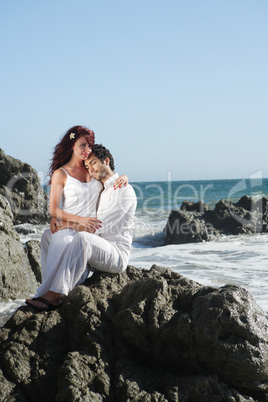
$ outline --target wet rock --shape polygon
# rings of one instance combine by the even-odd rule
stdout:
[[[25,225],[18,225],[14,226],[14,230],[15,229],[17,233],[25,235],[30,234],[36,233],[36,231],[33,227],[25,226],[28,224],[23,224]]]
[[[176,210],[171,211],[168,221],[164,230],[165,234],[165,244],[181,244],[185,243],[196,242],[208,241],[216,237],[219,232],[214,228],[210,222],[206,223],[202,217],[201,213],[191,211],[183,209],[184,210],[174,211]]]
[[[0,148],[0,192],[8,201],[12,210],[14,219],[14,223],[18,224],[27,222],[36,224],[41,223],[47,223],[49,219],[47,196],[45,190],[41,187],[39,178],[37,172],[29,165],[7,155]]]
[[[176,211],[171,211],[168,221],[164,230],[166,244],[175,244],[206,241],[213,240],[221,234],[229,235],[248,234],[259,233],[268,231],[268,198],[264,197],[258,201],[254,201],[252,197],[244,196],[236,203],[226,200],[221,200],[216,204],[214,209],[212,210],[202,202],[195,203],[187,201],[183,202],[180,210]]]
[[[24,248],[17,233],[13,228],[13,214],[7,199],[0,194],[0,246],[1,244],[0,253],[0,301],[6,301],[10,299],[24,298],[33,293],[37,287],[37,283],[32,271]]]
[[[182,205],[181,206],[181,210],[184,211],[193,211],[197,212],[202,213],[206,211],[210,210],[209,206],[203,202],[201,201],[197,202],[187,201],[183,201]]]
[[[61,308],[49,313],[36,313],[29,307],[20,307],[0,332],[0,370],[5,386],[4,397],[9,401],[12,396],[15,400],[40,401],[72,401],[76,400],[95,401],[178,401],[182,402],[203,401],[256,401],[263,402],[268,400],[268,321],[249,293],[240,287],[230,285],[219,288],[205,287],[168,269],[154,266],[148,271],[129,266],[125,272],[119,275],[96,273],[83,285],[72,290]]]
[[[262,227],[263,232],[268,232],[268,197],[263,197],[260,208],[262,212],[263,216],[263,229]]]
[[[65,324],[63,316],[58,313],[50,314],[34,314],[26,311],[24,312],[19,310],[9,321],[9,328],[0,330],[3,332],[1,340],[7,339],[9,343],[8,347],[1,348],[0,356],[2,373],[4,378],[9,381],[3,400],[42,401],[53,401],[57,390],[57,384],[55,380],[58,374],[58,370],[62,364],[64,358],[68,352],[68,341],[65,331]],[[12,385],[14,388],[9,391]],[[21,328],[21,330],[14,330]]]
[[[238,203],[234,204],[232,202],[225,200],[221,200],[216,204],[213,212],[208,219],[211,219],[211,223],[222,233],[227,234],[234,234],[232,235],[259,233],[262,229],[262,217],[257,209],[246,209],[239,205],[245,205],[244,202],[240,204],[241,199]],[[242,198],[246,198],[248,199],[251,198],[246,196]],[[248,202],[246,206],[248,207]]]
[[[37,282],[41,284],[42,279],[41,270],[41,254],[40,241],[36,240],[31,240],[27,242],[26,242],[25,246],[29,262],[32,270],[36,278]]]

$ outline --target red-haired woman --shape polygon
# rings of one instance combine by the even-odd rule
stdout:
[[[51,285],[60,264],[65,253],[66,248],[73,239],[76,232],[72,229],[66,229],[58,231],[54,233],[57,220],[73,222],[83,226],[88,231],[93,233],[102,224],[96,217],[98,200],[102,187],[101,182],[91,177],[84,165],[84,161],[88,158],[91,153],[95,138],[94,132],[82,126],[74,126],[68,130],[59,143],[55,147],[49,173],[51,186],[50,193],[49,207],[50,213],[53,219],[50,230],[46,230],[43,235],[41,241],[42,285],[38,288],[35,298],[26,300],[27,304],[40,311],[46,311],[55,308],[59,305],[60,300],[55,300],[55,292],[61,287],[60,283],[52,289]],[[127,184],[127,178],[123,175],[117,180],[116,187],[123,184]],[[69,284],[70,289],[87,279],[82,277],[79,283]]]

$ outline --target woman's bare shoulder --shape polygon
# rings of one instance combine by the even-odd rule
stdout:
[[[62,168],[60,168],[55,170],[52,176],[51,181],[52,184],[60,184],[65,183],[67,176],[67,172]]]

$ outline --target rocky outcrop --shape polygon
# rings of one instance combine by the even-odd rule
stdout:
[[[15,224],[26,223],[32,223],[36,224],[41,223],[47,223],[49,219],[47,196],[45,190],[41,187],[39,178],[37,172],[29,165],[7,155],[0,148],[0,192],[8,201],[12,209],[14,222]]]
[[[125,272],[117,275],[96,273],[83,285],[75,288],[60,308],[52,312],[35,313],[30,307],[20,307],[0,332],[0,400],[43,401],[114,401],[118,402],[133,401],[178,401],[182,402],[203,401],[261,401],[268,401],[268,321],[249,293],[240,287],[229,285],[217,289],[203,286],[168,269],[154,266],[148,271],[129,266]]]
[[[193,203],[195,202],[184,201],[181,206],[180,210],[172,210],[165,228],[165,244],[177,244],[193,242],[197,242],[213,240],[221,234],[231,235],[246,234],[268,232],[268,197],[264,197],[258,201],[254,201],[253,197],[243,196],[236,204],[226,200],[220,200],[212,211],[204,202]]]
[[[43,223],[48,221],[47,195],[41,187],[37,173],[31,166],[11,157],[7,155],[0,149],[0,258],[0,301],[6,301],[10,299],[18,299],[28,297],[35,292],[41,279],[40,266],[40,246],[39,242],[31,242],[25,246],[21,243],[17,232],[14,228],[14,223]],[[17,229],[19,233],[19,227]]]
[[[42,279],[41,268],[41,254],[40,241],[36,240],[31,240],[27,242],[26,242],[25,246],[29,262],[32,270],[36,278],[37,282],[41,284]]]
[[[6,301],[10,299],[24,298],[35,292],[38,285],[32,270],[23,245],[20,241],[19,236],[13,227],[13,214],[7,199],[0,194],[0,276],[0,301]]]

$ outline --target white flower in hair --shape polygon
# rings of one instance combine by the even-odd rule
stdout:
[[[75,137],[75,133],[71,133],[69,137],[71,138],[69,139],[74,139]]]

